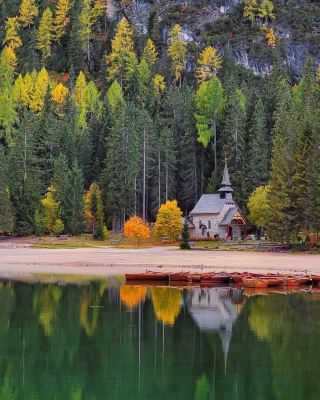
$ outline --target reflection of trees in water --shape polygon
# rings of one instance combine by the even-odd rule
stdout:
[[[320,304],[318,295],[305,295],[300,293],[288,296],[271,296],[258,299],[250,304],[249,311],[250,326],[257,336],[268,341],[272,360],[272,366],[273,388],[276,399],[317,399],[320,391],[320,385],[317,368],[319,357],[318,343],[320,323]]]
[[[51,336],[54,329],[54,325],[57,314],[57,310],[62,294],[62,290],[58,287],[53,285],[51,286],[47,286],[40,288],[34,292],[33,302],[34,310],[39,313],[39,322],[43,327],[44,331],[47,336]]]
[[[171,288],[151,287],[151,297],[154,308],[155,316],[156,314],[157,319],[167,325],[173,325],[180,312],[182,299],[182,291],[179,289]]]
[[[147,287],[143,286],[137,287],[139,286],[135,286],[125,285],[120,288],[120,299],[124,305],[126,305],[129,309],[133,309],[137,307],[139,304],[145,300],[147,293]]]
[[[88,336],[92,336],[96,330],[99,314],[100,297],[96,292],[96,296],[94,293],[85,293],[81,299],[80,308],[80,323],[83,328]]]
[[[60,399],[83,400],[123,400],[132,399],[139,400],[171,398],[177,400],[206,400],[210,399],[229,400],[284,400],[317,399],[320,387],[317,372],[319,353],[317,340],[320,326],[320,299],[305,295],[253,297],[248,300],[233,326],[228,358],[226,365],[220,335],[212,331],[201,332],[189,313],[190,295],[185,292],[185,307],[181,313],[182,292],[171,288],[164,290],[150,290],[152,297],[139,304],[139,308],[127,312],[116,289],[107,289],[101,298],[101,287],[97,285],[81,286],[16,285],[0,287],[0,297],[2,306],[0,310],[0,400],[47,400]],[[43,326],[43,310],[51,307],[54,311]],[[160,309],[161,323],[155,322],[155,315]],[[174,321],[174,325],[164,326],[163,320]],[[172,314],[168,311],[171,300],[175,310]]]

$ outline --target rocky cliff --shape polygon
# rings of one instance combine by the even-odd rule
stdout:
[[[267,25],[274,30],[277,40],[276,48],[270,48],[265,42],[265,38],[261,31],[261,21],[256,21],[252,24],[243,17],[243,0],[191,0],[187,1],[177,0],[156,0],[152,1],[137,0],[125,7],[120,7],[117,1],[113,2],[109,11],[111,18],[118,19],[123,12],[134,25],[138,35],[151,34],[159,45],[165,44],[168,39],[168,31],[173,23],[179,23],[182,27],[181,38],[189,43],[190,53],[189,68],[193,68],[192,49],[196,46],[201,46],[209,43],[218,48],[222,54],[229,51],[236,64],[240,64],[259,76],[267,74],[271,71],[274,61],[279,59],[289,67],[295,77],[301,76],[305,57],[309,53],[320,63],[320,2],[316,0],[278,0],[274,2],[276,18]]]

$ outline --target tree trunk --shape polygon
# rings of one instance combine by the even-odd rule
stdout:
[[[144,129],[143,134],[143,219],[145,222],[146,218],[146,134]]]

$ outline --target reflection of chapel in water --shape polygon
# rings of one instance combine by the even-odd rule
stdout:
[[[212,288],[208,289],[194,288],[191,294],[188,308],[191,316],[195,323],[201,331],[214,332],[218,334],[221,339],[224,353],[225,360],[226,360],[232,335],[232,328],[240,312],[241,307],[240,303],[243,301],[243,297],[241,289],[221,288]]]

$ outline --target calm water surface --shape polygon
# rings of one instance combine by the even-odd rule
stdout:
[[[227,288],[193,289],[184,290],[173,288],[126,286],[119,288],[106,281],[83,285],[31,284],[13,283],[3,284],[0,289],[0,400],[66,400],[107,400],[174,399],[189,400],[230,399],[249,400],[308,400],[320,398],[320,349],[319,345],[320,323],[320,293],[260,294]]]

